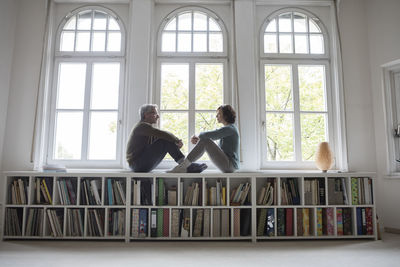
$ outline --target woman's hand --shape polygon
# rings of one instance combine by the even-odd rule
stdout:
[[[194,135],[191,137],[191,143],[193,144],[197,144],[198,140],[199,142],[199,137]]]

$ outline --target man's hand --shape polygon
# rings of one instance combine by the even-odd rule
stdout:
[[[191,143],[193,144],[197,144],[198,140],[199,142],[199,137],[194,135],[191,137]]]
[[[182,148],[183,144],[182,140],[180,139],[176,142],[176,146],[177,145],[179,149]]]

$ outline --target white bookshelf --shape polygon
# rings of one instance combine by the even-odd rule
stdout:
[[[236,240],[261,241],[285,239],[377,239],[377,233],[374,182],[375,173],[270,172],[238,173],[223,174],[219,173],[182,174],[158,173],[107,172],[74,172],[60,173],[38,172],[4,172],[3,225],[1,233],[3,240],[33,239],[60,240],[119,240],[127,242],[141,240]],[[190,220],[190,232],[188,237],[172,237],[172,211],[177,210],[187,210]],[[132,196],[134,189],[134,183],[137,179],[151,182],[151,205],[135,205]],[[140,209],[147,212],[147,232],[140,237],[132,237],[132,209]],[[151,212],[160,210],[168,216],[168,228],[161,233],[166,236],[151,236]],[[163,179],[166,188],[172,189],[176,188],[176,205],[158,205],[158,192],[157,181]],[[216,186],[218,180],[226,190],[225,205],[207,203],[206,196],[206,187]],[[371,202],[352,204],[352,178],[371,179],[370,193],[366,192],[369,187],[359,188],[358,193]],[[108,187],[108,179],[118,181],[126,197],[125,204],[117,203],[109,206]],[[85,202],[86,197],[83,191],[85,180],[97,180],[100,200],[99,204]],[[261,205],[257,204],[262,187],[268,182],[275,185],[276,197],[272,205]],[[232,205],[229,200],[236,187],[247,182],[250,186],[247,199],[243,205]],[[346,188],[349,203],[332,203],[333,195],[331,187],[334,182],[342,181]],[[44,179],[51,195],[52,203],[37,203],[36,185],[35,180]],[[12,203],[12,185],[20,179],[25,182],[26,202],[22,204]],[[69,203],[63,203],[58,181],[70,180],[77,199]],[[249,222],[248,235],[239,237],[234,215],[239,215],[237,208],[242,214],[247,211]],[[72,210],[78,210],[81,215],[83,230],[78,236],[72,236],[68,230],[72,220],[66,214],[79,213]],[[184,205],[183,201],[188,188],[194,182],[199,183],[199,202],[195,205]],[[297,181],[288,183],[296,184],[299,197],[296,204],[294,199],[289,203],[282,190],[289,177]],[[220,230],[227,229],[227,236],[214,236],[214,225],[214,214],[219,211],[225,220]],[[55,210],[60,222],[61,232],[59,236],[54,236],[52,225],[48,217],[48,210]],[[203,217],[200,236],[193,236],[196,220],[196,215],[199,210],[203,210]],[[307,203],[310,199],[307,191],[312,183],[318,183],[318,195],[311,200],[318,203]],[[5,225],[16,214],[18,219],[19,231],[12,231]],[[209,211],[209,236],[204,236],[204,209]],[[100,233],[90,226],[89,221],[96,221],[101,228],[102,236],[92,236]],[[27,233],[28,221],[43,222],[39,224],[30,224],[29,229],[37,231],[33,234]],[[273,215],[273,220],[264,220],[260,218],[262,212],[268,215]],[[113,210],[113,215],[118,217],[118,225],[110,217]],[[258,225],[263,222],[271,227]],[[92,210],[98,210],[97,216]],[[244,216],[240,221],[244,223]],[[67,187],[65,192],[69,192]]]

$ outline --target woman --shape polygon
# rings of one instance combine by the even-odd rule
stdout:
[[[199,133],[199,136],[193,136],[191,139],[192,144],[196,144],[192,151],[188,154],[184,161],[169,172],[178,173],[187,172],[187,168],[191,163],[196,161],[206,152],[213,163],[223,172],[228,173],[236,171],[239,167],[240,164],[239,159],[239,146],[240,142],[239,133],[235,124],[236,114],[233,108],[229,105],[222,105],[217,110],[216,116],[218,123],[222,123],[224,126],[216,130]],[[217,146],[212,140],[220,140]]]

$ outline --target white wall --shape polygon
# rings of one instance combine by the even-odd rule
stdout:
[[[400,229],[400,216],[398,203],[400,203],[400,179],[388,179],[384,177],[387,173],[386,166],[387,161],[386,150],[386,135],[384,121],[384,105],[382,84],[381,65],[396,60],[400,59],[400,1],[396,0],[375,1],[370,0],[366,2],[366,17],[367,15],[369,53],[370,63],[370,77],[372,91],[373,107],[374,112],[377,166],[380,182],[378,190],[379,197],[378,202],[383,220],[385,227]]]
[[[1,164],[3,156],[3,143],[6,127],[7,115],[8,99],[9,95],[10,83],[12,64],[12,59],[14,48],[14,41],[16,22],[18,2],[11,0],[6,0],[4,1],[0,1],[0,37],[1,35],[0,42],[0,173],[2,170],[2,166]]]

